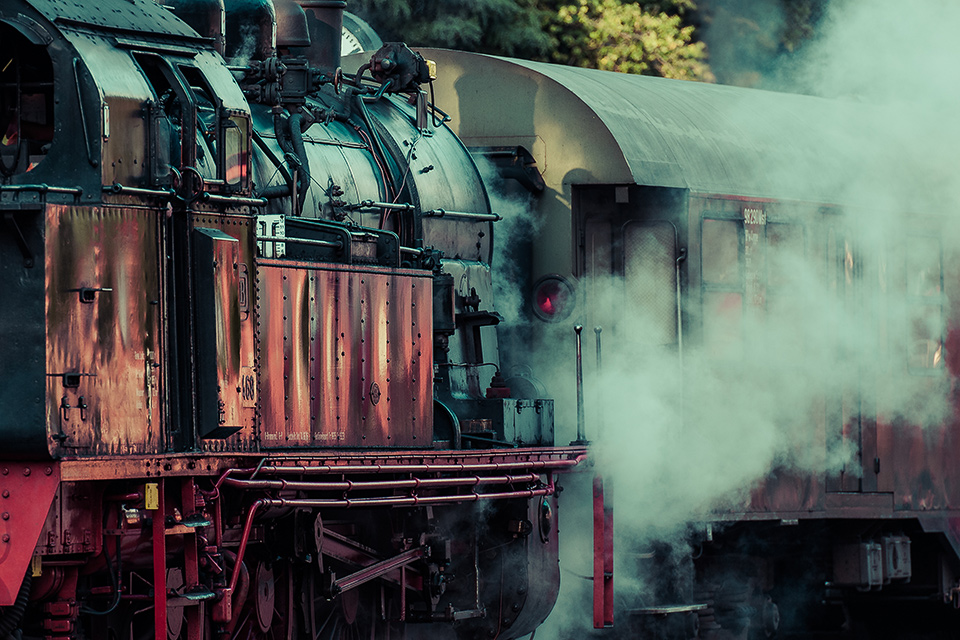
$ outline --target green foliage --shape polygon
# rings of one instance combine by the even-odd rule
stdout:
[[[713,77],[709,69],[705,45],[695,39],[694,26],[683,23],[683,12],[694,7],[692,0],[678,0],[644,4],[625,2],[618,0],[568,0],[555,3],[555,13],[546,13],[545,27],[558,43],[551,57],[553,61],[578,66],[599,68],[607,70],[684,79],[712,81]]]
[[[694,0],[665,0],[641,4],[616,0],[351,0],[349,8],[369,21],[385,41],[402,40],[413,46],[434,46],[540,60],[625,72],[698,80],[713,80],[706,62],[706,46],[696,41],[693,26],[683,23],[683,13],[694,8]]]
[[[543,58],[548,56],[552,41],[542,30],[541,10],[536,6],[536,0],[351,0],[348,9],[366,19],[385,41],[403,41],[412,46],[430,46],[529,58]]]
[[[778,68],[815,35],[815,30],[828,0],[651,0],[643,3],[620,0],[350,0],[348,8],[368,21],[385,41],[403,41],[412,46],[443,47],[616,71],[713,82],[716,74],[722,82],[760,86],[777,73]]]

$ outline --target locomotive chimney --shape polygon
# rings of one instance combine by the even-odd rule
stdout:
[[[174,14],[185,22],[201,36],[213,39],[216,50],[222,55],[224,54],[225,9],[223,0],[168,0],[167,5],[172,7]]]
[[[294,48],[308,47],[312,44],[307,23],[307,17],[303,8],[294,0],[274,0],[277,23],[277,38],[276,45],[279,50]]]
[[[306,13],[311,44],[294,52],[300,55],[304,55],[313,67],[328,75],[332,75],[341,65],[341,45],[343,18],[343,13],[347,3],[343,0],[296,0]]]
[[[226,33],[225,58],[229,61],[265,60],[273,56],[276,48],[277,20],[273,0],[226,0]]]

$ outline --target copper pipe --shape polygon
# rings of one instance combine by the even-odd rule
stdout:
[[[322,491],[341,491],[345,492],[366,490],[434,488],[461,486],[475,486],[487,484],[513,484],[525,482],[536,482],[540,474],[530,473],[521,475],[489,476],[476,476],[456,478],[435,478],[421,479],[417,478],[398,480],[359,482],[348,480],[333,482],[317,482],[278,480],[247,480],[236,478],[225,478],[225,484],[232,487],[250,489],[269,489],[307,491],[311,490]]]
[[[408,473],[435,472],[440,473],[505,471],[510,469],[539,470],[550,470],[572,468],[587,459],[586,454],[580,454],[571,459],[504,462],[500,463],[452,464],[382,464],[360,465],[332,465],[326,464],[314,466],[297,465],[281,466],[266,465],[255,468],[233,468],[226,470],[218,481],[217,486],[223,483],[228,476],[241,473],[250,475],[256,472],[266,474],[317,474],[334,473],[338,474],[361,473]]]

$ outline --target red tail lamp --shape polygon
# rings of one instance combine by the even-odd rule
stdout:
[[[573,287],[568,280],[558,275],[548,275],[539,279],[534,286],[532,304],[535,315],[542,320],[552,322],[563,320],[571,315],[575,302],[575,296]]]

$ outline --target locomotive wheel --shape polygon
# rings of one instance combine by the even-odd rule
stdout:
[[[239,622],[233,637],[242,639],[271,640],[284,640],[298,637],[298,613],[290,595],[297,590],[293,582],[294,577],[286,563],[270,563],[258,561],[251,577],[250,592],[247,599],[245,609],[240,613]]]
[[[271,629],[273,621],[276,596],[274,583],[275,579],[273,570],[266,562],[259,562],[257,568],[254,583],[253,603],[257,619],[261,632],[266,633]]]
[[[401,622],[391,621],[399,617],[397,607],[392,598],[387,597],[385,604],[385,612],[387,620],[382,620],[380,614],[380,588],[372,585],[368,588],[359,588],[350,590],[339,595],[332,602],[322,598],[315,599],[315,616],[317,628],[317,640],[366,640],[370,638],[397,640],[404,637]]]

